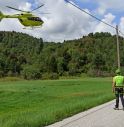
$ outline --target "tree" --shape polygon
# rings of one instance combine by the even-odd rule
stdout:
[[[42,38],[39,39],[28,35],[23,33],[11,32],[4,32],[0,31],[0,73],[1,77],[4,76],[23,76],[28,79],[34,79],[42,76],[51,77],[54,79],[57,78],[59,73],[59,76],[71,74],[69,75],[75,75],[83,73],[91,73],[91,75],[95,75],[98,76],[104,73],[104,74],[111,75],[117,66],[116,42],[116,36],[106,32],[104,34],[103,32],[99,33],[89,33],[88,36],[82,36],[81,38],[72,40],[66,40],[62,43],[48,42],[43,41]],[[124,65],[124,56],[123,58],[124,50],[124,41],[122,37],[119,37],[120,45],[121,67],[122,65],[122,69]]]
[[[104,71],[103,70],[105,63],[105,61],[101,53],[97,53],[99,54],[94,55],[93,61],[94,69],[97,70],[97,76],[100,76],[100,71]]]
[[[49,72],[58,72],[57,69],[57,61],[54,55],[52,55],[49,59],[48,64]]]

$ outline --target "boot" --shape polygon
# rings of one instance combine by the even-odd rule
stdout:
[[[119,110],[119,108],[118,107],[114,107],[114,110]],[[123,109],[124,111],[124,108]]]

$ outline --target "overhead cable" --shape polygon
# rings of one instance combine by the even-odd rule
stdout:
[[[108,26],[113,28],[116,29],[118,29],[114,26],[113,26],[110,24],[100,19],[88,12],[82,9],[73,3],[68,0],[65,0],[65,1],[78,9],[83,12],[87,14],[97,20],[105,24],[105,25],[109,25]],[[122,34],[124,37],[124,34],[119,30],[118,32]]]

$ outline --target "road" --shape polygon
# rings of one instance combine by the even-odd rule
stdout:
[[[120,105],[119,110],[115,110],[113,109],[115,101],[114,99],[113,101],[106,103],[102,105],[98,106],[86,111],[65,119],[52,125],[46,126],[49,127],[124,127],[124,111],[122,110],[122,106],[120,102]]]

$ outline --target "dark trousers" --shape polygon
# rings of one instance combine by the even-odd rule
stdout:
[[[122,103],[123,108],[124,106],[124,102],[123,93],[123,91],[124,93],[123,88],[115,88],[115,93],[116,99],[116,103],[115,107],[118,108],[119,106],[119,95]]]

